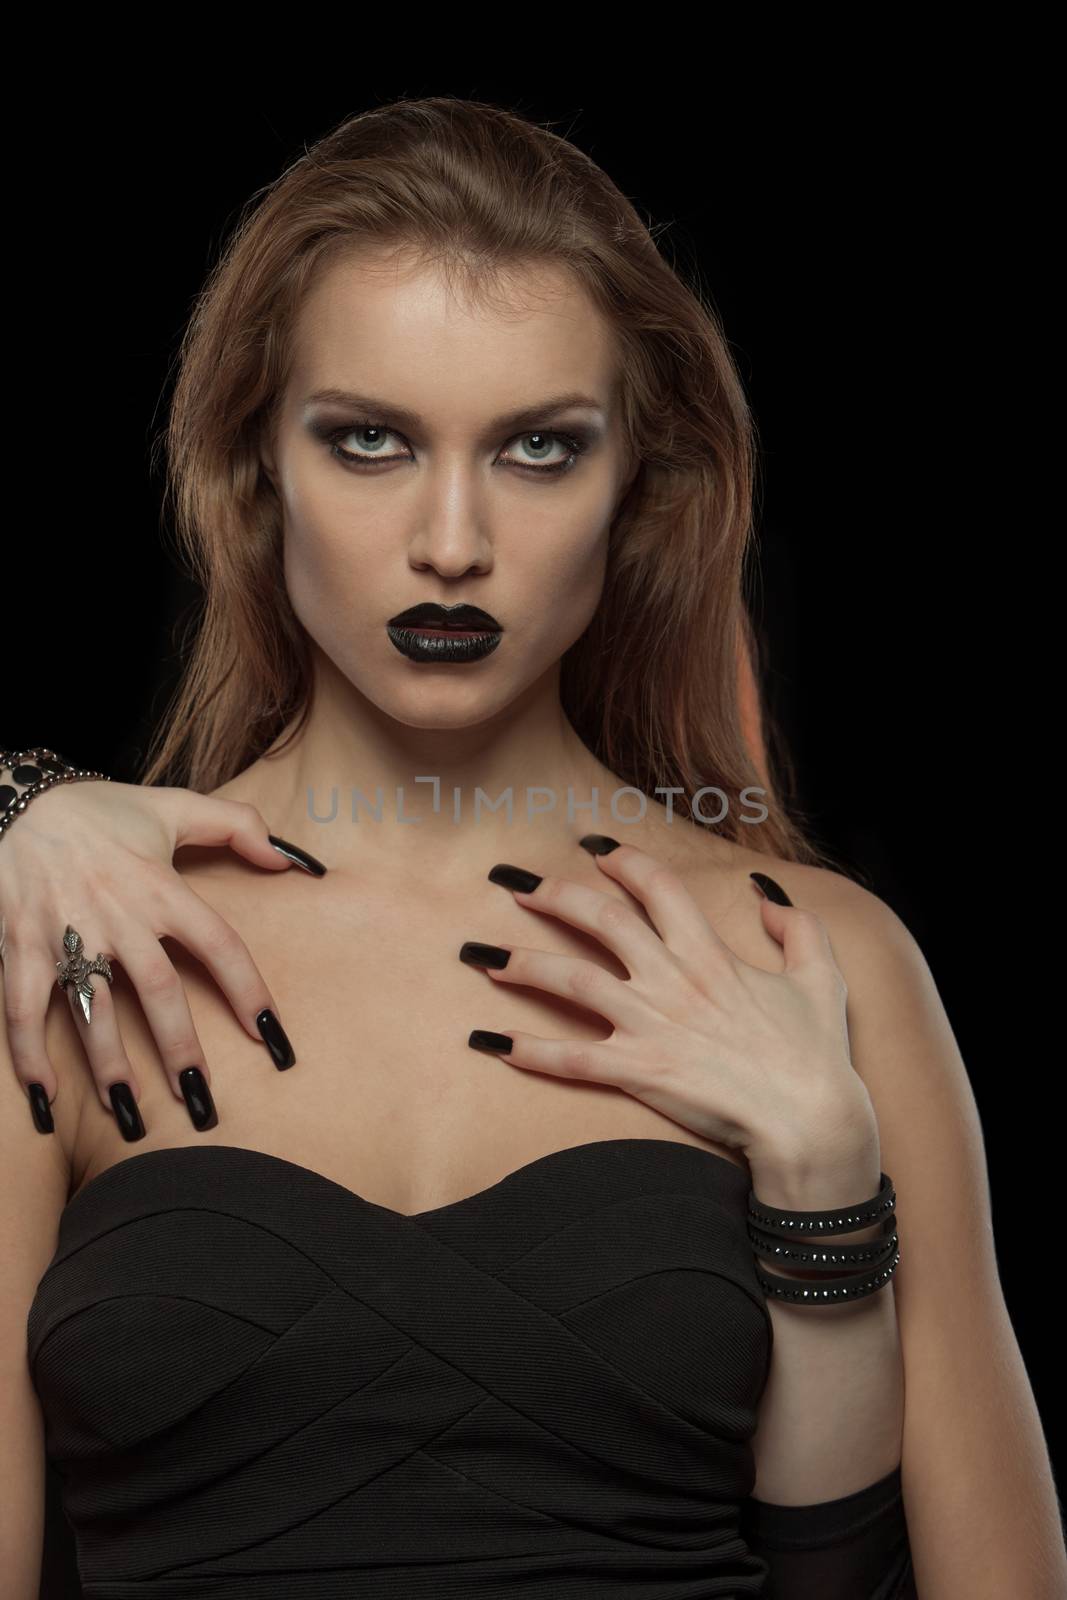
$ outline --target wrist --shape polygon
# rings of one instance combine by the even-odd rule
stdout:
[[[842,1213],[878,1195],[882,1172],[879,1142],[876,1135],[856,1145],[844,1145],[832,1153],[812,1154],[797,1159],[750,1164],[753,1192],[757,1200],[769,1206],[788,1211],[828,1211],[840,1206]],[[882,1238],[882,1221],[867,1226],[833,1234],[833,1243],[856,1245]],[[783,1268],[777,1263],[764,1262],[765,1268],[772,1272],[802,1279],[825,1277],[825,1269]]]
[[[753,1190],[757,1198],[766,1204],[783,1210],[816,1211],[844,1208],[870,1199],[877,1194],[881,1177],[880,1150],[877,1144],[851,1155],[834,1156],[833,1161],[796,1163],[790,1165],[750,1166]]]
[[[880,1135],[873,1103],[863,1081],[853,1072],[854,1094],[820,1105],[808,1104],[806,1120],[791,1119],[788,1128],[779,1126],[762,1138],[756,1137],[743,1147],[757,1196],[784,1209],[822,1210],[873,1194],[878,1186],[881,1168]],[[873,1169],[875,1184],[862,1195],[842,1191],[863,1172]],[[775,1200],[770,1190],[788,1190],[797,1194],[795,1202]],[[825,1193],[827,1198],[806,1200],[808,1193]],[[761,1193],[760,1182],[769,1192]]]

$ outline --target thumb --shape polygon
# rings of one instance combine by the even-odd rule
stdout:
[[[789,945],[791,941],[790,918],[785,908],[793,909],[793,904],[786,892],[774,879],[759,871],[752,871],[749,875],[761,891],[760,907],[765,929],[783,947],[787,968],[791,963]]]
[[[189,790],[182,794],[174,845],[228,846],[254,864],[270,869],[285,870],[294,863],[315,876],[323,876],[327,869],[318,859],[300,847],[270,833],[267,822],[257,807],[247,802],[234,801],[198,795]]]
[[[750,876],[762,891],[765,899],[773,903],[789,907],[793,904],[786,892],[774,879],[759,871],[752,871]]]
[[[750,876],[762,890],[761,910],[765,928],[783,948],[787,971],[816,963],[824,963],[832,954],[827,931],[820,917],[797,909],[784,889],[775,880],[760,872],[751,872]]]

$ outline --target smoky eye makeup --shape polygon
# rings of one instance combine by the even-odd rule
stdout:
[[[531,477],[557,477],[574,469],[583,455],[602,439],[604,429],[596,424],[575,421],[558,424],[555,428],[529,426],[511,435],[502,448],[499,464]],[[391,439],[410,449],[406,436],[383,420],[349,417],[342,421],[327,415],[309,418],[305,426],[342,468],[373,475],[376,469],[404,463],[412,459],[411,455],[392,448],[353,450],[344,448],[343,441],[362,432],[378,434],[375,446]],[[531,439],[545,442],[558,456],[543,463],[516,455],[514,448]]]

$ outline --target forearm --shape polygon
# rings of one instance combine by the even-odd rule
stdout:
[[[774,1339],[771,1369],[761,1403],[754,1447],[757,1472],[752,1498],[778,1505],[808,1505],[849,1495],[883,1478],[901,1462],[904,1407],[904,1368],[891,1279],[884,1287],[848,1304],[810,1306],[766,1298]],[[877,1194],[881,1173],[879,1144],[875,1133],[836,1163],[753,1165],[753,1190],[760,1201],[789,1210],[820,1210],[865,1200]],[[881,1237],[881,1223],[849,1234],[834,1234],[833,1244],[856,1244]],[[790,1279],[827,1277],[826,1269],[788,1273]],[[768,1277],[780,1271],[763,1257],[759,1260]]]

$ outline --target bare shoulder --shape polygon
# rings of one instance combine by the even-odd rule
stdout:
[[[886,902],[844,874],[825,867],[796,862],[737,844],[690,825],[674,826],[641,843],[676,872],[720,936],[740,958],[776,971],[782,968],[781,948],[765,931],[760,907],[763,894],[751,876],[754,872],[768,875],[785,891],[793,905],[814,912],[825,924],[838,966],[848,986],[885,972],[884,959],[890,950],[917,955],[919,950],[907,928]]]
[[[763,896],[750,874],[765,873],[784,890],[793,905],[815,914],[826,929],[833,957],[848,990],[848,1021],[856,1066],[870,1087],[872,1079],[881,1079],[888,1090],[889,1074],[903,1058],[919,1059],[919,1036],[961,1088],[962,1064],[930,969],[920,946],[904,922],[886,901],[850,877],[829,868],[794,862],[715,839],[715,852],[690,864],[685,883],[722,938],[741,959],[779,971],[785,966],[780,947],[764,929],[760,905]]]
[[[866,1058],[874,1059],[874,1033],[903,1042],[909,1020],[944,1039],[948,1024],[931,972],[920,945],[902,919],[885,900],[847,875],[830,869],[741,849],[733,871],[749,885],[748,916],[763,928],[758,901],[762,896],[752,883],[751,872],[766,874],[783,888],[793,905],[817,915],[827,932],[834,960],[848,989],[850,1028],[873,1036],[864,1040]]]

